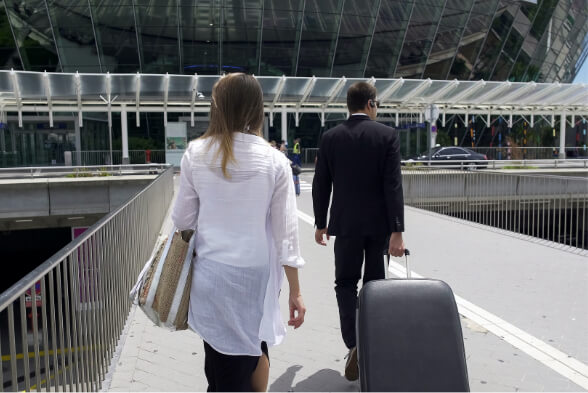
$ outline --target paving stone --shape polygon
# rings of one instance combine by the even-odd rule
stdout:
[[[133,381],[130,385],[128,391],[135,392],[142,392],[153,391],[152,387],[150,385],[142,383],[137,381]]]
[[[168,379],[173,380],[179,383],[185,381],[190,381],[193,377],[193,373],[189,372],[184,372],[176,369],[174,363],[168,363],[165,367],[157,363],[152,363],[146,360],[140,359],[137,363],[136,368],[137,370],[156,375],[159,373],[165,373],[165,378]]]
[[[114,391],[112,390],[118,391],[118,389],[128,390],[132,381],[135,370],[129,371],[123,371],[117,369],[117,372],[111,381],[109,391]]]
[[[190,384],[191,380],[186,379],[178,381],[174,380],[165,373],[163,372],[155,373],[147,372],[139,369],[138,368],[133,377],[133,382],[139,382],[142,384],[147,385],[151,391],[151,389],[159,391],[176,391],[189,389],[191,388]]]

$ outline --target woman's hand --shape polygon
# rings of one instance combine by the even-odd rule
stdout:
[[[304,321],[304,318],[306,310],[303,300],[302,295],[298,293],[296,294],[290,293],[289,301],[290,318],[287,325],[292,326],[296,329],[302,325]]]

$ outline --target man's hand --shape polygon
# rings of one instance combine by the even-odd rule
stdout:
[[[327,245],[326,241],[324,240],[324,236],[326,236],[327,242],[330,238],[330,237],[327,233],[327,228],[323,228],[325,229],[316,229],[315,234],[315,240],[317,244],[325,246]]]
[[[398,257],[402,257],[405,251],[405,247],[402,235],[402,232],[393,232],[390,237],[389,245],[389,249],[388,251],[391,256]]]
[[[304,321],[304,318],[306,310],[303,300],[302,296],[299,294],[293,294],[291,293],[289,297],[289,303],[290,317],[288,323],[289,326],[293,326],[295,330],[302,325]]]

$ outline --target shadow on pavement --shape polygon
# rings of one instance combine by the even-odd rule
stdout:
[[[356,382],[349,382],[337,371],[330,369],[322,369],[305,379],[292,386],[296,373],[304,367],[296,364],[288,368],[285,373],[276,379],[269,388],[269,392],[308,392],[312,391],[317,392],[321,391],[328,392],[354,392],[359,391],[359,384]]]

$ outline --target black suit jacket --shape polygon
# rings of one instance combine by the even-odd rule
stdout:
[[[333,195],[328,230],[329,235],[351,236],[388,235],[393,232],[404,232],[404,210],[398,133],[394,129],[371,120],[367,115],[352,115],[348,120],[324,133],[320,143],[312,190],[315,224],[318,229],[324,229],[327,225],[327,215],[332,189]]]

